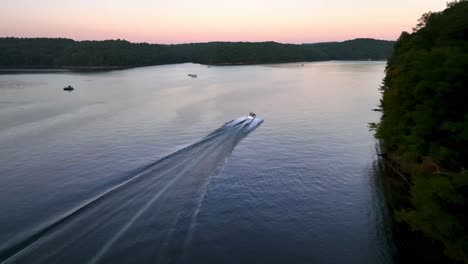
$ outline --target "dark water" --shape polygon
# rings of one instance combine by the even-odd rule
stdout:
[[[384,200],[375,170],[375,142],[366,124],[378,120],[378,113],[371,111],[378,103],[380,95],[377,89],[383,77],[385,62],[324,62],[320,63],[249,66],[216,67],[188,64],[150,67],[108,72],[0,73],[0,263],[392,263],[392,246]],[[253,121],[244,117],[251,110],[260,116]],[[77,89],[70,93],[61,91],[69,83]],[[199,78],[187,78],[187,73],[197,73]]]

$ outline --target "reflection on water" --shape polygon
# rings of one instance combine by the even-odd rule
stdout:
[[[385,66],[384,62],[326,62],[316,63],[277,65],[208,67],[194,64],[169,65],[106,72],[0,73],[0,166],[3,172],[0,181],[0,210],[5,217],[0,217],[0,260],[48,262],[54,259],[63,262],[96,262],[111,263],[147,260],[165,263],[392,263],[392,253],[384,201],[374,174],[375,142],[366,125],[379,119],[378,113],[372,111],[380,97],[378,90]],[[264,118],[265,123],[239,142],[235,132],[212,138],[210,145],[203,145],[159,164],[139,180],[115,192],[75,217],[67,218],[75,210],[126,181],[163,157],[195,142],[223,123],[252,111]],[[66,94],[61,88],[71,83],[76,90]],[[188,78],[186,73],[197,73],[198,79]]]
[[[217,130],[195,143],[171,154],[129,175],[126,180],[104,191],[104,192],[51,221],[40,225],[37,229],[9,241],[5,241],[0,256],[7,263],[15,262],[36,263],[64,262],[68,263],[129,262],[144,262],[152,257],[166,263],[176,258],[172,255],[164,256],[167,252],[176,251],[180,252],[176,259],[180,259],[184,244],[191,241],[191,233],[211,174],[225,161],[239,141],[263,122],[260,118],[252,119],[245,117],[227,123]],[[139,236],[142,227],[146,227],[144,231],[147,241],[153,241],[151,247],[134,247],[133,238]],[[119,248],[133,248],[130,258],[127,251],[120,251]],[[160,249],[158,255],[154,254],[155,249]],[[170,200],[170,203],[160,202]],[[174,237],[175,231],[179,234]],[[54,250],[53,254],[47,253]]]

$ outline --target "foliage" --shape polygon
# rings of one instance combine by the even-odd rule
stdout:
[[[466,69],[468,69],[468,1],[459,1],[448,4],[448,8],[440,13],[425,13],[411,34],[403,32],[396,44],[394,52],[387,64],[386,73],[381,89],[383,96],[381,103],[383,114],[381,121],[376,128],[376,136],[382,140],[383,147],[394,156],[398,156],[401,163],[413,164],[411,194],[413,208],[408,208],[399,212],[399,219],[407,222],[413,229],[422,231],[431,238],[444,244],[446,254],[455,259],[468,263],[468,220],[466,214],[468,210],[468,173],[464,170],[468,165],[468,93]]]
[[[394,43],[393,41],[376,41],[372,39],[365,39],[361,38],[363,39],[358,39],[341,42],[328,42],[324,43],[308,44],[312,47],[317,48],[321,50],[326,54],[328,54],[329,59],[334,60],[376,60],[387,59],[392,52],[393,51]]]
[[[59,67],[66,66],[70,67],[113,66],[127,67],[190,62],[206,64],[250,64],[290,62],[334,60],[365,60],[369,59],[384,60],[389,57],[393,49],[394,42],[369,39],[360,39],[337,43],[304,44],[300,45],[288,44],[282,44],[274,42],[218,42],[165,45],[142,43],[133,43],[123,40],[89,41],[74,41],[69,39],[27,38],[0,38],[0,67]]]
[[[8,38],[0,38],[0,65],[5,66],[24,66],[28,65],[45,66],[50,66],[54,64],[54,58],[57,58],[63,51],[67,47],[73,44],[75,42],[69,39],[35,38],[28,39]]]
[[[121,40],[110,40],[106,41],[89,41],[75,42],[64,50],[59,56],[54,59],[54,65],[63,66],[131,66],[171,63],[170,55],[167,51],[167,47],[160,45],[150,45],[145,43],[137,44],[133,44],[129,42]]]
[[[468,173],[451,174],[449,175],[433,174],[416,170],[412,174],[411,201],[414,207],[403,209],[397,212],[397,216],[398,220],[405,221],[415,230],[423,231],[425,235],[434,240],[441,242],[445,248],[445,254],[453,259],[463,261],[468,264],[468,237],[466,233],[468,228],[468,216],[466,213],[468,210]]]

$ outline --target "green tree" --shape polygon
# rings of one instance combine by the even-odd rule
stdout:
[[[466,170],[468,163],[468,92],[466,71],[468,67],[468,1],[459,1],[448,4],[447,9],[441,12],[424,14],[412,33],[403,32],[395,45],[394,52],[387,64],[385,77],[381,89],[383,96],[381,103],[383,114],[380,122],[376,127],[376,136],[381,139],[382,145],[392,159],[411,175],[411,197],[412,207],[402,209],[397,214],[399,220],[407,222],[412,229],[421,231],[433,240],[438,241],[444,245],[446,254],[455,260],[468,263],[468,175]]]

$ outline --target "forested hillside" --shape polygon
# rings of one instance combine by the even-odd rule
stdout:
[[[388,58],[392,53],[395,42],[391,41],[382,41],[384,40],[377,41],[373,39],[356,39],[342,42],[326,42],[322,43],[308,44],[312,47],[320,50],[327,54],[328,58],[332,60],[361,60],[366,58],[370,59],[379,58]]]
[[[415,230],[421,231],[430,238],[444,245],[446,254],[455,260],[468,263],[468,171],[468,89],[467,75],[468,65],[468,1],[459,1],[448,4],[447,9],[441,12],[424,14],[412,34],[404,32],[396,43],[394,52],[387,65],[385,79],[382,87],[383,97],[381,106],[383,111],[381,122],[377,126],[377,137],[381,139],[382,145],[391,160],[410,176],[411,207],[406,207],[397,212],[398,219],[407,223]]]
[[[142,43],[133,43],[123,40],[89,41],[76,41],[69,39],[28,38],[0,38],[0,67],[127,67],[190,62],[206,64],[250,64],[333,60],[385,60],[389,58],[393,49],[394,42],[369,39],[359,39],[336,43],[302,44],[304,45],[284,44],[273,42],[218,42],[165,45]]]

